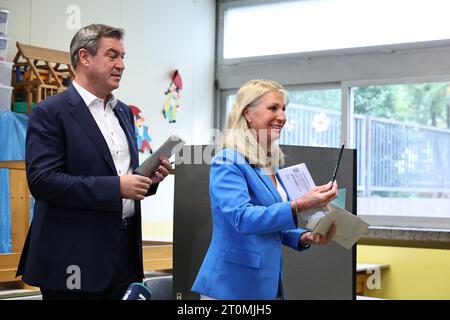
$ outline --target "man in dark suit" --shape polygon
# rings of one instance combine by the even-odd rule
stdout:
[[[76,72],[74,83],[64,92],[48,98],[37,105],[29,119],[26,143],[26,166],[29,189],[36,200],[33,219],[21,257],[17,273],[28,284],[40,287],[44,299],[120,299],[132,282],[141,282],[143,278],[140,200],[156,192],[158,183],[163,180],[171,168],[167,159],[163,159],[156,173],[149,178],[133,174],[133,169],[138,166],[138,154],[132,113],[128,106],[116,99],[111,92],[118,87],[124,68],[123,30],[105,25],[94,24],[83,28],[76,33],[70,45],[71,59]]]

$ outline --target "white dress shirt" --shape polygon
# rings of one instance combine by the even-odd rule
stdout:
[[[87,90],[82,87],[74,81],[73,84],[75,88],[83,99],[94,119],[104,138],[110,151],[116,170],[119,176],[128,175],[133,173],[128,142],[125,134],[113,110],[117,104],[117,100],[111,93],[106,102],[97,97]],[[135,213],[135,207],[134,200],[128,199],[122,199],[123,208],[122,213],[122,218],[132,217]]]

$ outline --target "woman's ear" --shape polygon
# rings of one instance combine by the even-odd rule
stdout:
[[[246,120],[250,125],[252,121],[251,120],[251,113],[248,107],[246,107],[243,112],[243,115]]]

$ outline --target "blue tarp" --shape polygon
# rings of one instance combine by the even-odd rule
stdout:
[[[5,253],[11,253],[11,233],[10,216],[9,181],[9,177],[8,170],[2,168],[0,171],[0,254]]]
[[[28,120],[28,116],[8,111],[4,112],[0,110],[0,161],[6,161],[25,160],[25,137]],[[0,169],[0,253],[11,253],[11,233],[10,202],[9,179],[9,169]],[[32,207],[30,204],[30,222],[32,215]]]

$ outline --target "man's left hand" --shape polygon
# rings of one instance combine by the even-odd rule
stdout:
[[[173,169],[168,159],[164,157],[160,157],[160,164],[158,168],[150,177],[150,180],[151,178],[153,184],[159,183],[160,182],[164,180],[165,178]]]

